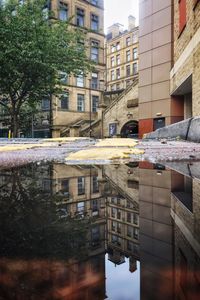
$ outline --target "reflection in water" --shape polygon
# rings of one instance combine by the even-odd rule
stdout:
[[[114,300],[165,299],[199,299],[200,274],[199,270],[200,256],[200,237],[199,233],[200,219],[200,182],[166,169],[160,165],[153,165],[146,163],[124,165],[100,166],[68,166],[55,164],[39,165],[34,164],[16,169],[2,170],[0,176],[0,299],[35,299],[46,299],[50,300],[59,299],[110,299]]]

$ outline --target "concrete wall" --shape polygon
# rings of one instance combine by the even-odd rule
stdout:
[[[165,127],[157,130],[146,135],[147,138],[152,139],[169,138],[173,138],[180,137],[181,139],[190,141],[195,142],[200,142],[200,117],[194,117],[196,118],[191,118]]]

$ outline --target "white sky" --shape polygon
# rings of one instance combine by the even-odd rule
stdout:
[[[127,29],[128,20],[128,16],[133,14],[136,18],[136,24],[138,24],[138,0],[104,0],[105,10],[105,30],[107,33],[107,28],[110,26],[114,23],[120,23],[124,25],[124,29]]]

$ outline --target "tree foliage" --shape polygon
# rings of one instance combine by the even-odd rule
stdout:
[[[22,4],[15,0],[9,0],[0,5],[0,100],[0,104],[11,117],[11,126],[14,136],[17,136],[20,110],[25,105],[37,102],[55,92],[58,87],[58,75],[59,71],[65,72],[69,74],[79,75],[81,73],[85,73],[91,68],[91,64],[87,58],[85,45],[81,42],[85,39],[84,33],[77,29],[73,29],[69,22],[62,22],[53,17],[53,13],[46,9],[46,1],[42,0],[26,1]]]

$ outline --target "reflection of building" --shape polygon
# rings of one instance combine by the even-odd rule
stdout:
[[[197,181],[175,172],[173,174],[173,181],[176,184],[173,186],[171,199],[172,201],[171,213],[174,223],[174,246],[175,282],[175,291],[180,299],[197,299],[200,292],[200,221],[199,217],[200,205],[199,199],[200,191],[200,183]]]
[[[139,258],[139,225],[138,202],[138,182],[137,180],[138,170],[129,166],[118,166],[118,169],[114,166],[103,166],[102,173],[103,178],[106,178],[107,182],[104,187],[103,192],[106,198],[106,213],[107,227],[106,234],[108,258],[111,261],[116,264],[120,264],[125,262],[125,257],[129,257],[129,268],[130,272],[134,272],[137,269],[136,262]],[[135,183],[130,186],[130,181]]]
[[[139,181],[140,225],[140,252],[141,274],[141,299],[146,299],[153,300],[160,299],[160,295],[163,295],[164,299],[173,299],[173,229],[171,217],[171,171],[165,169],[159,165],[154,165],[147,163],[140,163],[139,176]]]

